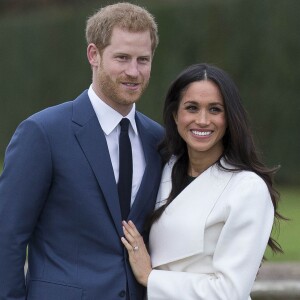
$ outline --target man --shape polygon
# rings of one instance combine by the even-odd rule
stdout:
[[[130,269],[125,249],[121,243],[122,229],[122,219],[132,219],[147,238],[146,233],[143,229],[146,218],[153,210],[161,173],[161,161],[156,147],[163,134],[161,126],[135,110],[135,103],[141,96],[149,81],[153,55],[158,42],[157,27],[153,18],[146,10],[128,3],[121,3],[105,7],[88,19],[86,31],[87,45],[87,56],[92,68],[92,85],[75,100],[42,111],[28,118],[17,129],[6,151],[4,169],[0,179],[0,300],[74,300],[81,299],[90,300],[143,299],[144,290],[135,280]],[[119,172],[119,144],[120,122],[125,117],[130,120],[129,133],[133,162],[131,193],[128,205],[129,215],[121,215],[120,200],[124,191],[118,190]],[[25,283],[23,270],[28,244],[28,270]]]

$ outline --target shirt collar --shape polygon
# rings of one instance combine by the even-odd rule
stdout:
[[[89,86],[88,95],[100,124],[105,134],[108,135],[118,126],[120,122],[123,117],[121,114],[108,105],[102,100],[100,99],[94,91],[91,84],[90,88]],[[134,133],[138,135],[137,127],[136,125],[135,118],[135,114],[136,108],[134,103],[133,106],[131,110],[127,116],[124,116],[129,119],[131,125]]]

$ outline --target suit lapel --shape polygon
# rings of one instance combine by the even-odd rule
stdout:
[[[152,135],[151,130],[145,122],[136,113],[136,121],[137,127],[142,144],[143,149],[146,163],[144,174],[142,179],[141,184],[130,212],[129,217],[133,219],[137,218],[139,214],[145,207],[148,201],[150,201],[149,196],[153,195],[153,189],[157,188],[155,181],[156,177],[155,174],[160,174],[161,168],[161,163],[157,149],[157,142],[156,138]],[[154,204],[155,199],[153,201],[153,208]]]
[[[121,217],[117,189],[109,152],[104,134],[88,97],[87,92],[85,92],[74,101],[73,114],[73,122],[77,124],[75,128],[75,135],[93,171],[102,191],[106,202],[115,224],[117,230],[121,235]]]

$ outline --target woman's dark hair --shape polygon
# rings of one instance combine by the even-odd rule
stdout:
[[[174,114],[177,114],[179,104],[185,92],[191,83],[203,80],[209,80],[214,82],[219,88],[223,98],[227,122],[227,128],[223,140],[224,150],[222,156],[223,159],[237,170],[242,170],[253,171],[264,180],[268,188],[274,207],[276,220],[284,219],[277,211],[279,195],[273,185],[273,177],[279,167],[270,169],[264,165],[259,156],[255,146],[252,133],[249,124],[247,114],[241,103],[241,98],[238,90],[235,84],[228,74],[219,68],[208,64],[195,64],[182,71],[168,89],[164,105],[163,114],[163,119],[165,127],[165,136],[159,148],[166,163],[174,154],[177,159],[172,171],[172,190],[165,204],[154,212],[151,219],[151,223],[155,222],[162,214],[165,209],[172,201],[185,187],[188,181],[187,171],[189,162],[186,144],[177,131],[177,126],[174,119]],[[271,249],[275,252],[283,252],[280,246],[274,239],[270,237],[268,243]],[[217,163],[224,169],[219,159]]]

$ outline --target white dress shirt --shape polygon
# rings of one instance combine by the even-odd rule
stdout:
[[[119,124],[123,116],[108,105],[98,97],[91,86],[87,92],[91,102],[105,136],[107,143],[112,164],[116,182],[118,182],[119,174],[119,142],[120,126]],[[140,185],[145,169],[145,159],[135,120],[135,103],[126,118],[130,120],[129,132],[129,136],[132,148],[133,166],[132,190],[131,197],[131,205],[132,205]]]

